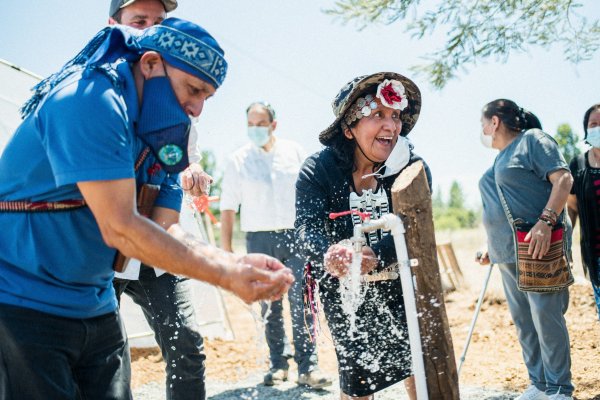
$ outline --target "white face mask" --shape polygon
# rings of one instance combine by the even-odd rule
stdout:
[[[405,137],[399,136],[396,144],[388,157],[384,163],[376,172],[362,176],[363,179],[374,175],[384,178],[398,173],[407,165],[410,160],[410,141]],[[386,168],[384,174],[380,176],[379,171],[384,167]]]
[[[600,148],[600,126],[599,126],[592,128],[588,128],[587,132],[587,136],[585,140],[588,143],[592,146],[596,148]]]
[[[486,135],[482,130],[480,133],[480,140],[484,147],[489,148],[494,148],[492,147],[493,137],[490,135]]]
[[[249,126],[248,129],[248,136],[254,145],[258,147],[262,147],[262,146],[266,145],[269,140],[269,127]]]

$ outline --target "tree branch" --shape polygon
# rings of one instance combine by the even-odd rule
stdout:
[[[428,8],[422,7],[419,0],[338,0],[332,9],[324,11],[328,14],[341,18],[346,23],[355,21],[361,30],[373,23],[390,24],[407,18],[409,8],[414,8],[415,14],[408,22],[406,30],[414,38],[419,39],[440,29],[446,30],[449,37],[442,47],[423,57],[427,64],[415,66],[411,69],[427,77],[434,87],[441,89],[451,79],[455,77],[457,70],[492,56],[506,60],[512,51],[524,51],[528,48],[537,46],[546,48],[560,43],[564,47],[566,60],[575,63],[591,59],[600,47],[600,22],[597,18],[590,24],[586,19],[571,11],[582,6],[578,0],[475,0],[467,3],[463,0],[443,0]]]

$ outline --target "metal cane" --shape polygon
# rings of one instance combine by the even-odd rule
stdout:
[[[469,346],[476,322],[483,302],[485,293],[493,270],[493,264],[488,265],[488,269],[484,284],[479,297],[474,315],[471,324],[466,341],[463,352],[460,358],[460,362],[458,368],[458,374],[460,377],[460,372],[465,360],[467,351]]]

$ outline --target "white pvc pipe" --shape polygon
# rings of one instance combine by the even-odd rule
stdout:
[[[383,216],[380,220],[385,220],[386,229],[390,230],[393,236],[399,267],[400,265],[400,276],[405,308],[409,337],[414,375],[415,379],[417,398],[419,400],[428,400],[428,395],[425,370],[418,319],[413,279],[410,269],[410,263],[404,235],[405,231],[402,221],[399,217],[393,214],[388,214]]]

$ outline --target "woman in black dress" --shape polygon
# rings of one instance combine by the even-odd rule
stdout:
[[[406,138],[418,119],[421,104],[420,91],[412,81],[397,73],[386,72],[356,78],[343,87],[333,102],[335,122],[319,135],[319,140],[327,147],[305,160],[296,185],[296,235],[302,254],[309,263],[310,274],[318,283],[320,298],[335,345],[338,361],[342,399],[373,399],[375,393],[395,383],[410,377],[405,382],[411,399],[416,399],[411,369],[411,360],[401,283],[390,271],[398,271],[396,254],[391,232],[381,230],[365,234],[366,244],[362,250],[361,281],[362,301],[353,317],[343,305],[339,287],[347,278],[353,250],[339,241],[352,237],[354,225],[360,223],[359,215],[348,215],[332,220],[328,213],[352,210],[368,213],[373,220],[392,211],[391,186],[402,169],[419,158],[412,154],[412,147]]]
[[[598,205],[600,201],[600,102],[589,108],[584,115],[583,125],[585,135],[584,139],[591,147],[588,151],[571,160],[570,167],[574,182],[571,192],[567,201],[570,218],[574,226],[578,216],[580,221],[580,234],[582,262],[589,275],[594,294],[598,315],[600,320],[600,209]]]

